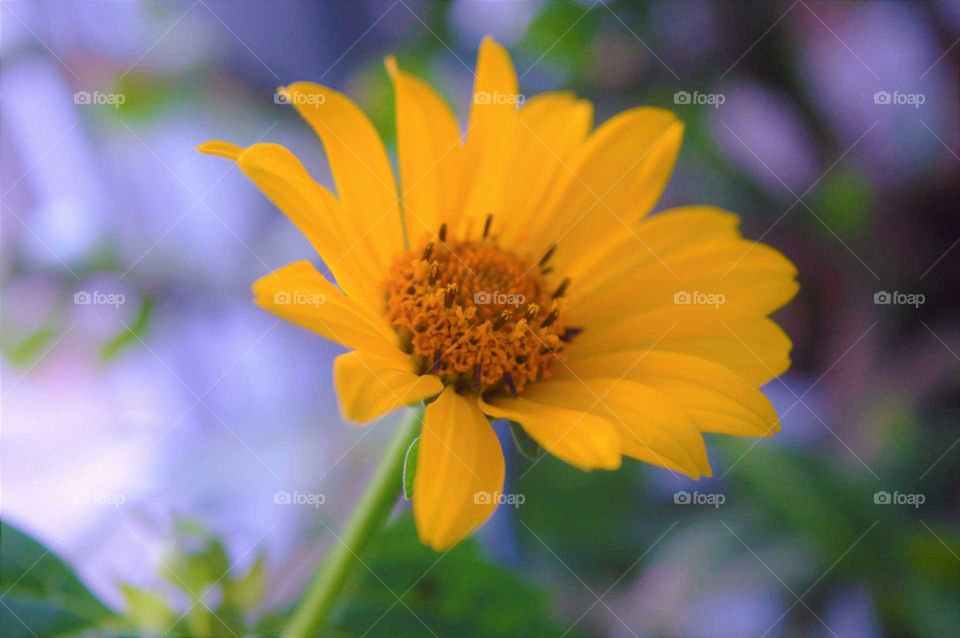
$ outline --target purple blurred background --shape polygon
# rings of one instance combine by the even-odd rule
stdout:
[[[960,2],[451,2],[130,2],[6,1],[2,7],[2,167],[2,514],[67,557],[93,589],[116,605],[118,582],[150,584],[176,518],[199,519],[223,537],[241,566],[264,550],[270,562],[271,595],[278,605],[293,599],[329,541],[321,525],[340,526],[390,435],[390,419],[364,430],[340,421],[330,379],[335,346],[270,316],[250,303],[250,282],[287,262],[312,256],[307,242],[229,163],[202,156],[192,147],[208,139],[286,144],[326,183],[330,181],[321,146],[289,106],[273,103],[276,86],[300,79],[329,84],[355,98],[393,146],[392,93],[381,61],[387,53],[438,85],[465,117],[477,44],[487,32],[511,49],[525,94],[570,87],[597,104],[597,121],[640,103],[675,109],[688,127],[680,164],[660,207],[708,202],[742,214],[744,235],[772,244],[799,265],[800,296],[777,317],[794,340],[794,368],[766,389],[783,416],[783,431],[771,440],[710,444],[715,478],[693,486],[645,467],[635,509],[654,528],[636,527],[650,553],[599,605],[580,579],[527,538],[511,512],[501,513],[480,535],[490,554],[509,564],[522,563],[550,594],[560,626],[577,625],[587,635],[656,636],[824,635],[881,636],[925,626],[889,609],[877,590],[918,569],[907,555],[881,559],[883,527],[923,544],[945,572],[919,581],[956,603],[960,546],[956,471],[960,469],[957,304],[960,180]],[[839,472],[832,486],[863,485],[864,524],[826,548],[790,516],[792,482],[804,482],[820,472]],[[679,489],[723,492],[741,505],[716,512],[681,512],[669,499]],[[924,507],[898,511],[894,522],[868,499],[878,490],[925,494]],[[277,491],[326,494],[323,508],[276,505]],[[634,562],[626,559],[610,571],[582,576],[600,595]],[[774,493],[758,488],[748,467],[752,458],[765,461],[767,481],[786,484]],[[876,576],[838,568],[817,576],[839,558],[851,563],[878,562]],[[843,505],[829,500],[805,513],[811,529]],[[924,296],[918,305],[874,303],[882,291]],[[925,635],[957,635],[954,615]],[[784,528],[753,527],[767,518],[782,521]],[[785,471],[781,458],[803,460]]]

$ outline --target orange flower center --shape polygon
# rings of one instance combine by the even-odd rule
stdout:
[[[387,317],[400,336],[402,347],[412,355],[420,373],[432,372],[459,389],[483,393],[502,391],[517,395],[527,384],[549,376],[550,363],[563,357],[564,343],[579,331],[564,328],[562,320],[565,293],[569,280],[551,289],[546,282],[548,253],[539,263],[526,260],[498,246],[496,240],[488,237],[478,240],[447,241],[444,225],[435,240],[424,240],[421,249],[403,253],[395,259],[386,283]]]

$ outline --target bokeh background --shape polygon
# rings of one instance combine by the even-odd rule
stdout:
[[[293,150],[322,182],[331,181],[320,144],[288,105],[274,103],[275,87],[296,80],[320,81],[356,98],[394,150],[393,95],[381,60],[387,53],[440,88],[465,119],[478,41],[490,32],[513,54],[524,94],[569,87],[596,104],[597,121],[640,103],[674,109],[687,125],[682,156],[661,206],[711,203],[742,214],[744,234],[784,251],[800,268],[801,294],[777,316],[795,342],[793,369],[764,388],[782,416],[783,432],[759,442],[711,437],[712,479],[697,483],[633,462],[617,473],[585,474],[549,459],[508,458],[509,492],[525,497],[519,507],[503,507],[475,539],[441,558],[417,544],[404,509],[358,570],[330,636],[960,636],[958,325],[960,158],[960,6],[959,2],[455,1],[298,2],[270,1],[129,2],[13,0],[2,3],[0,280],[2,305],[2,515],[4,528],[0,617],[4,636],[67,635],[77,618],[51,621],[67,587],[37,573],[71,569],[105,606],[86,600],[105,625],[156,635],[270,635],[329,546],[384,448],[393,420],[361,430],[340,420],[329,376],[336,347],[253,307],[248,286],[266,271],[311,254],[310,246],[229,163],[192,150],[205,139],[280,142]]]

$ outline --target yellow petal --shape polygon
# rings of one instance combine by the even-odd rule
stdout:
[[[592,122],[593,109],[590,102],[576,99],[570,92],[542,93],[525,102],[520,110],[513,149],[506,159],[510,164],[504,202],[509,203],[506,209],[494,212],[493,234],[499,236],[500,243],[505,246],[524,245],[533,237],[539,236],[543,228],[552,228],[553,221],[546,215],[543,203],[561,180],[571,173],[570,163],[585,141]]]
[[[212,140],[203,143],[195,148],[202,153],[219,156],[234,160],[242,153],[243,148],[229,142],[216,140]]]
[[[392,259],[402,248],[402,233],[394,175],[381,139],[366,115],[345,95],[321,85],[305,82],[299,82],[284,88],[289,100],[322,140],[328,158],[340,201],[346,214],[345,225],[352,230],[348,237],[358,242],[350,249],[365,252],[384,273]]]
[[[435,375],[417,375],[414,370],[411,357],[397,348],[377,350],[358,350],[338,356],[334,363],[334,379],[340,404],[341,414],[345,419],[365,423],[376,419],[390,411],[435,396],[444,388],[441,380]]]
[[[681,406],[654,388],[632,381],[620,379],[583,379],[571,381],[545,381],[530,387],[524,393],[531,400],[583,411],[610,420],[618,426],[623,453],[643,461],[682,472],[693,478],[711,474],[705,446],[702,436]]]
[[[483,39],[479,49],[474,90],[464,150],[463,174],[466,178],[459,208],[461,218],[457,230],[460,237],[472,230],[475,234],[488,213],[501,211],[509,164],[506,160],[514,138],[517,119],[519,97],[516,74],[508,52],[488,36]]]
[[[489,401],[480,400],[480,408],[491,417],[506,419],[519,423],[528,434],[548,452],[567,463],[584,470],[605,469],[617,469],[621,463],[621,452],[620,435],[616,425],[607,419],[587,412],[562,408],[547,401],[537,401],[526,399],[526,391],[523,397],[511,398],[496,398]]]
[[[382,349],[387,346],[396,347],[397,337],[387,324],[385,319],[353,301],[325,278],[307,260],[292,263],[258,279],[253,285],[255,304],[280,317],[352,349]]]
[[[772,405],[760,390],[732,371],[718,364],[698,357],[672,352],[635,350],[594,356],[579,360],[568,361],[564,369],[557,371],[555,379],[570,376],[583,379],[604,378],[623,378],[655,388],[684,408],[700,431],[745,436],[766,436],[780,430],[778,417]]]
[[[411,243],[417,245],[424,234],[434,235],[442,222],[450,222],[457,202],[460,176],[461,145],[459,124],[444,99],[426,83],[415,77],[398,69],[395,59],[391,56],[386,59],[386,66],[394,86],[396,97],[397,150],[403,209]]]
[[[457,394],[449,385],[436,401],[427,406],[419,446],[417,470],[414,485],[413,510],[420,540],[438,551],[443,551],[469,535],[489,517],[495,509],[498,495],[502,489],[505,471],[504,461],[499,442],[490,424],[477,406],[475,398]]]
[[[761,385],[789,369],[791,344],[790,340],[780,327],[768,318],[744,316],[709,307],[680,305],[643,314],[626,317],[619,321],[594,328],[589,327],[573,341],[568,350],[572,359],[620,351],[652,349],[684,353],[713,361],[731,369],[752,384]]]
[[[660,109],[644,107],[626,111],[610,119],[598,128],[582,148],[572,166],[573,174],[546,205],[553,223],[553,233],[542,238],[547,244],[558,240],[563,250],[558,250],[555,264],[561,270],[576,261],[597,259],[620,238],[634,231],[638,221],[649,212],[665,187],[679,151],[683,128],[673,113]]]
[[[576,293],[584,295],[593,289],[621,279],[646,263],[663,260],[691,247],[710,242],[739,239],[739,216],[712,206],[688,206],[669,209],[643,220],[634,233],[624,238],[607,252],[601,260],[590,262],[574,261],[565,274],[577,280]]]
[[[749,315],[764,316],[785,305],[798,291],[795,266],[782,254],[766,245],[744,240],[719,240],[690,247],[685,250],[638,264],[630,273],[622,273],[619,279],[588,289],[585,295],[577,285],[571,285],[568,297],[576,315],[572,320],[590,326],[609,321],[615,321],[621,316],[675,307],[689,299],[689,303],[723,308],[727,311]]]

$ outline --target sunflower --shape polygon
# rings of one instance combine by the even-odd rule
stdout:
[[[198,150],[229,158],[305,234],[336,281],[331,282],[308,261],[293,262],[253,283],[258,306],[348,348],[334,363],[334,378],[343,417],[366,424],[399,407],[426,401],[412,507],[420,540],[438,551],[451,546],[482,524],[495,509],[505,478],[504,456],[490,419],[509,419],[551,455],[584,470],[617,469],[623,455],[695,478],[711,475],[703,433],[763,437],[779,429],[778,416],[758,387],[789,368],[790,339],[768,316],[797,293],[796,268],[779,251],[741,238],[736,215],[708,206],[686,206],[649,215],[673,170],[684,128],[671,111],[644,107],[623,111],[593,130],[592,104],[567,92],[543,93],[524,101],[509,54],[489,37],[480,45],[468,125],[464,133],[444,99],[425,82],[399,69],[393,57],[385,63],[396,93],[398,186],[384,144],[365,114],[345,94],[304,81],[279,90],[321,138],[332,172],[336,194],[315,181],[296,157],[282,146],[262,142],[245,148],[221,141],[206,142]]]

